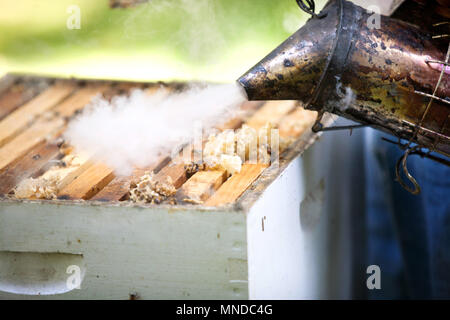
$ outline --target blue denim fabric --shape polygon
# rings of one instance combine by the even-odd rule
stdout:
[[[402,188],[395,180],[395,163],[403,153],[398,147],[381,140],[384,135],[369,129],[366,133],[366,196],[368,264],[380,265],[382,277],[382,289],[368,291],[369,298],[374,299],[420,298],[429,299],[450,298],[450,168],[436,162],[416,156],[411,156],[408,161],[408,169],[421,185],[422,193],[417,196],[412,195]]]

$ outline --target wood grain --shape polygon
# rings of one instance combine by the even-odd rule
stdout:
[[[166,183],[170,180],[176,189],[180,188],[182,184],[186,182],[187,178],[186,171],[183,163],[177,163],[171,162],[155,175],[154,180],[159,182]]]
[[[58,147],[56,143],[48,143],[43,141],[25,155],[5,167],[0,173],[0,194],[6,194],[14,188],[19,182],[36,174],[51,160],[56,159],[61,155]]]
[[[59,102],[70,94],[75,90],[75,84],[71,83],[58,83],[45,91],[15,111],[11,113],[0,122],[0,146],[4,145],[9,141],[11,141],[16,136],[39,115],[51,109]]]
[[[86,200],[91,198],[103,188],[107,184],[114,178],[114,174],[112,169],[105,165],[100,163],[97,163],[90,166],[76,177],[75,179],[59,191],[58,196],[59,199],[82,199]]]
[[[83,108],[97,95],[107,90],[109,86],[105,84],[95,84],[93,85],[79,89],[76,93],[69,97],[54,108],[53,110],[58,116],[65,117],[69,117],[79,111]]]
[[[12,164],[18,160],[20,165],[18,168],[24,172],[24,177],[29,172],[33,174],[42,169],[44,163],[39,167],[34,162],[26,161],[26,155],[23,162],[19,160],[25,153],[46,143],[46,139],[59,133],[63,130],[66,123],[61,116],[65,117],[73,114],[85,106],[90,101],[92,97],[106,89],[106,85],[93,85],[88,88],[82,88],[52,110],[58,116],[49,120],[43,118],[39,119],[33,124],[0,149],[0,168],[13,172],[6,168],[9,166],[16,167]],[[88,164],[81,166],[71,173],[64,177],[60,183],[60,188],[68,184],[78,175],[84,170],[88,168]],[[12,182],[12,176],[5,183],[4,188],[10,188],[8,181]],[[36,166],[36,172],[33,167],[28,168],[26,166]],[[16,178],[16,183],[22,179]],[[44,161],[44,156],[39,162]],[[46,156],[50,156],[50,154],[45,153]],[[17,170],[13,171],[19,174]]]
[[[43,86],[36,85],[34,82],[30,84],[24,81],[14,84],[8,88],[0,94],[0,121],[4,118],[19,107],[28,102],[44,90]]]
[[[210,197],[222,184],[227,178],[227,174],[225,170],[214,170],[210,171],[200,171],[195,174],[185,183],[182,186],[177,192],[176,197],[178,201],[182,202],[187,200],[204,201]]]
[[[60,117],[56,117],[49,120],[42,118],[38,119],[35,123],[14,138],[0,149],[0,170],[19,157],[23,155],[38,144],[45,140],[50,136],[58,134],[64,129],[65,121]],[[102,91],[106,87],[97,87],[93,89],[80,90],[70,98],[70,104],[64,102],[56,107],[55,110],[58,115],[69,115],[84,107],[89,100],[96,94]],[[52,98],[53,100],[57,96],[61,96],[61,92],[57,89]],[[67,93],[69,90],[65,86],[62,91]],[[23,107],[16,111],[21,112],[23,111]],[[5,122],[11,115],[4,120]],[[58,84],[56,87],[61,88]],[[48,106],[52,104],[44,104]]]
[[[235,174],[228,179],[204,204],[206,206],[216,206],[223,205],[235,202],[261,174],[269,165],[263,164],[244,164],[240,173]]]
[[[0,148],[0,170],[4,168],[16,159],[20,157],[37,145],[45,140],[47,136],[52,136],[57,134],[59,129],[63,128],[64,122],[62,119],[54,119],[49,121],[43,120],[38,121],[30,127],[7,143]]]
[[[63,175],[61,175],[61,177],[57,187],[59,191],[63,189],[79,176],[90,167],[94,164],[90,160],[89,162],[89,158],[85,156],[79,156],[79,161],[78,161],[76,166],[72,165],[68,167],[63,169],[65,171]],[[69,155],[62,160],[66,162],[67,162],[66,158],[71,156]]]
[[[115,201],[124,200],[129,191],[129,187],[132,182],[137,182],[141,176],[145,174],[146,171],[152,171],[156,173],[160,171],[171,159],[168,157],[164,156],[153,165],[143,168],[138,168],[134,170],[132,175],[126,176],[117,176],[108,184],[94,196],[91,200],[100,201]]]

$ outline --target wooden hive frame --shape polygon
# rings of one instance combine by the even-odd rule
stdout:
[[[299,157],[320,135],[288,125],[302,118],[304,114],[294,101],[260,103],[248,102],[244,104],[245,116],[221,125],[218,129],[239,128],[244,122],[255,128],[261,127],[269,120],[279,124],[280,136],[296,138],[280,154],[279,162],[267,166],[260,164],[244,164],[241,172],[228,178],[220,171],[200,171],[188,178],[183,165],[171,165],[171,159],[164,154],[159,161],[148,168],[138,169],[129,177],[118,177],[106,166],[84,159],[80,165],[65,176],[57,200],[16,199],[8,194],[21,179],[43,175],[55,161],[64,160],[59,139],[69,120],[76,114],[100,91],[106,97],[127,93],[132,88],[137,87],[150,91],[162,85],[178,91],[183,84],[160,84],[124,82],[52,79],[23,76],[8,76],[0,81],[0,254],[2,277],[12,283],[17,280],[15,272],[8,274],[9,270],[21,269],[23,277],[29,276],[30,286],[19,288],[6,288],[0,279],[0,298],[32,297],[81,298],[127,298],[138,295],[142,298],[157,298],[237,299],[269,297],[277,292],[285,292],[287,297],[298,297],[298,268],[302,268],[295,254],[302,236],[298,229],[298,208],[285,206],[281,213],[278,206],[288,201],[300,202],[303,191],[298,181],[300,173]],[[204,200],[203,204],[139,204],[125,200],[129,183],[148,169],[155,170],[157,178],[171,177],[180,198],[193,193]],[[66,266],[74,263],[80,266],[83,272],[82,290],[67,290],[65,283]],[[272,261],[283,261],[283,267],[277,269],[279,277],[291,277],[297,281],[286,282],[273,277],[270,291],[258,289],[261,283],[273,269]],[[42,288],[36,283],[36,275],[47,268],[58,269],[61,264],[48,265],[50,260],[62,262],[63,267]],[[261,207],[262,200],[273,204],[273,199],[267,196],[275,187],[280,193],[280,202],[275,209]],[[275,224],[284,228],[282,237],[271,229]],[[20,278],[19,284],[28,280]]]
[[[173,91],[175,87],[179,89],[183,85],[149,84],[126,82],[87,81],[8,76],[1,80],[0,107],[0,191],[2,196],[12,198],[8,195],[22,179],[41,176],[55,160],[61,160],[63,156],[59,150],[59,139],[69,120],[83,109],[97,93],[108,97],[129,92],[133,88],[145,88],[149,94],[154,93],[159,86],[165,86]],[[56,202],[61,201],[78,202],[85,199],[87,203],[120,204],[130,204],[126,199],[130,182],[135,181],[147,171],[155,171],[157,180],[165,181],[169,176],[177,189],[176,198],[180,200],[191,195],[202,200],[204,207],[251,204],[251,197],[257,197],[264,187],[277,173],[265,164],[244,164],[241,172],[228,178],[224,170],[199,171],[188,178],[183,164],[173,163],[168,155],[162,155],[159,161],[148,167],[136,169],[131,176],[123,177],[115,177],[113,170],[101,163],[94,163],[86,158],[80,166],[65,177],[61,183]],[[257,130],[269,122],[280,126],[280,137],[294,140],[285,150],[281,150],[280,167],[307,148],[318,137],[309,130],[304,131],[294,126],[295,122],[304,122],[305,113],[295,101],[280,101],[278,102],[245,102],[241,108],[245,111],[243,115],[219,126],[218,130],[237,129],[244,123]],[[314,117],[308,116],[309,126],[312,126]],[[189,204],[181,201],[181,207]]]

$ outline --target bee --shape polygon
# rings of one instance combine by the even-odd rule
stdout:
[[[188,163],[190,164],[185,164],[184,167],[185,170],[187,175],[190,176],[196,173],[196,172],[206,170],[206,164],[204,163],[198,164],[200,163]]]

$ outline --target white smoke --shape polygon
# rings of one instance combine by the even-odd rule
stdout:
[[[128,38],[136,38],[143,39],[147,38],[151,41],[153,36],[157,36],[166,31],[163,25],[155,29],[140,30],[139,25],[143,19],[148,19],[157,14],[164,14],[171,13],[184,17],[177,24],[171,25],[170,34],[167,35],[166,40],[170,47],[184,52],[190,58],[207,64],[216,62],[216,57],[210,53],[213,45],[214,49],[221,48],[226,49],[227,42],[226,37],[226,33],[230,26],[224,27],[220,22],[225,13],[220,2],[208,0],[153,0],[133,8],[123,21],[124,29],[123,28],[124,35]]]
[[[136,167],[146,167],[158,159],[161,153],[170,154],[173,149],[181,144],[192,140],[194,133],[194,123],[200,122],[205,129],[210,128],[215,124],[222,122],[231,117],[239,105],[245,101],[241,86],[233,85],[213,85],[192,87],[186,91],[168,96],[164,89],[160,89],[156,94],[150,95],[142,90],[133,90],[129,96],[118,96],[114,98],[110,102],[100,97],[96,97],[81,115],[70,122],[65,137],[70,144],[74,146],[77,152],[85,152],[96,160],[103,162],[115,170],[117,174],[128,174]]]
[[[328,105],[332,105],[342,111],[344,111],[350,107],[355,101],[356,99],[356,95],[352,89],[351,87],[345,87],[343,88],[340,77],[336,75],[337,83],[336,88],[336,92],[338,96],[340,99],[339,101],[330,101]]]

